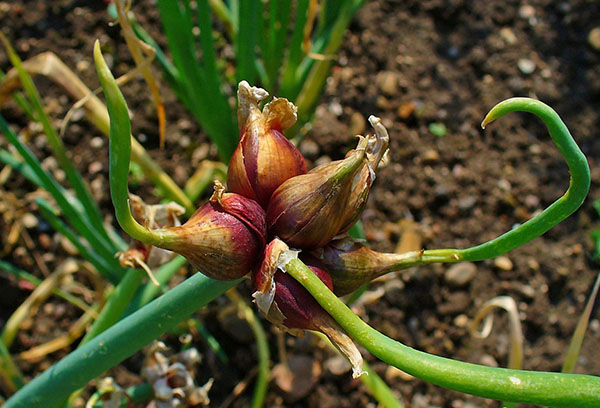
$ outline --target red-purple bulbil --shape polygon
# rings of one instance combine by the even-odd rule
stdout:
[[[234,280],[247,274],[261,258],[265,243],[266,231],[264,210],[254,201],[234,193],[224,193],[224,187],[217,181],[214,193],[210,200],[196,211],[186,223],[181,226],[164,229],[170,237],[162,247],[181,254],[200,272],[211,278],[219,280]]]
[[[267,319],[281,329],[296,335],[301,335],[303,330],[319,331],[327,336],[337,348],[341,351],[351,364],[353,368],[353,376],[356,377],[362,374],[362,356],[352,341],[334,319],[324,310],[304,287],[285,272],[285,265],[291,260],[297,256],[298,252],[289,249],[283,241],[275,239],[265,248],[265,257],[260,267],[253,272],[253,286],[255,290],[254,297],[260,311]],[[307,259],[309,269],[319,277],[328,288],[332,289],[331,279],[326,270]]]
[[[242,81],[238,88],[238,120],[240,132],[240,141],[229,163],[227,182],[229,191],[243,195],[256,201],[265,209],[274,190],[286,180],[294,176],[306,173],[306,166],[302,154],[285,136],[282,132],[292,126],[296,121],[296,107],[285,98],[274,98],[271,102],[267,103],[261,113],[259,103],[268,95],[266,91],[260,88],[250,86],[246,81]]]

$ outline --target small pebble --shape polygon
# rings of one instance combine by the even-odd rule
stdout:
[[[412,101],[405,101],[403,102],[402,102],[398,109],[398,115],[403,119],[407,119],[411,117],[414,113],[417,107],[416,103]]]
[[[81,73],[86,71],[89,69],[90,65],[89,61],[85,60],[87,59],[82,59],[76,63],[76,70]]]
[[[454,324],[456,327],[463,328],[467,327],[469,323],[469,318],[464,314],[460,314],[454,318]]]
[[[330,112],[336,116],[340,116],[343,112],[343,109],[340,103],[336,101],[332,101],[329,105],[328,107]]]
[[[435,123],[430,123],[428,126],[429,131],[435,136],[440,138],[445,136],[447,132],[447,130],[446,126],[442,123],[441,123],[433,122]]]
[[[189,146],[190,146],[191,142],[190,138],[187,136],[181,136],[178,138],[178,142],[181,147],[186,148]]]
[[[189,130],[191,129],[193,125],[192,121],[191,121],[187,119],[181,119],[177,121],[177,128],[180,130]]]
[[[448,315],[459,314],[465,311],[469,307],[471,300],[467,293],[463,291],[459,291],[450,294],[445,302],[437,306],[438,312],[442,315]]]
[[[78,251],[76,247],[65,237],[61,236],[60,242],[61,246],[69,255],[73,256],[78,255]]]
[[[455,264],[448,268],[444,276],[447,283],[454,286],[461,287],[465,285],[471,281],[475,277],[477,270],[477,268],[475,264],[471,262],[463,262]]]
[[[50,249],[52,245],[52,240],[50,236],[47,234],[44,233],[40,234],[38,239],[41,247],[46,250]]]
[[[458,201],[458,206],[460,210],[465,211],[470,209],[475,205],[477,201],[475,197],[473,196],[467,196],[465,197],[461,197]]]
[[[437,150],[433,149],[427,149],[422,155],[422,159],[424,163],[429,163],[429,164],[438,162],[440,160],[440,156]]]
[[[459,55],[459,49],[455,46],[449,46],[446,51],[446,55],[450,58],[454,59],[458,57]]]
[[[319,156],[320,148],[319,150],[319,146],[317,143],[310,139],[304,139],[301,143],[299,147],[299,149],[303,155],[309,158],[315,158]]]
[[[411,407],[416,408],[435,408],[434,406],[430,404],[430,397],[426,395],[418,393],[413,396],[411,403]]]
[[[100,137],[95,137],[90,140],[90,146],[95,149],[99,149],[103,147],[105,142],[104,143],[104,139]]]
[[[390,104],[389,100],[385,97],[381,95],[379,96],[378,96],[376,100],[376,107],[382,110],[386,110],[390,108]]]
[[[588,37],[588,42],[591,47],[596,51],[600,51],[600,27],[595,27],[589,32]]]
[[[534,209],[539,208],[540,204],[540,199],[536,195],[530,194],[526,196],[525,197],[524,202],[527,207],[531,209]]]
[[[483,354],[485,355],[482,355],[479,362],[480,362],[480,364],[490,367],[498,367],[498,363],[493,356],[492,356],[488,354]]]
[[[22,216],[21,220],[22,224],[26,229],[30,229],[35,228],[38,224],[38,220],[36,216],[30,213],[27,213]]]
[[[376,80],[378,86],[381,91],[385,94],[389,96],[393,96],[397,94],[398,90],[398,73],[391,71],[383,71],[378,74]]]
[[[90,174],[95,174],[103,170],[103,165],[101,162],[97,161],[96,161],[94,162],[93,162],[89,165],[88,170]]]
[[[535,289],[532,286],[528,285],[524,285],[520,287],[520,290],[522,294],[530,299],[532,299],[535,297],[536,293]]]
[[[61,169],[57,169],[51,173],[53,174],[53,175],[56,180],[57,181],[62,182],[65,180],[66,176],[65,171]]]
[[[345,358],[340,355],[335,356],[328,359],[324,362],[324,368],[333,374],[338,376],[347,373],[352,369],[349,363]]]
[[[536,66],[535,62],[530,59],[524,58],[520,58],[522,59],[519,59],[517,64],[519,69],[523,74],[528,75],[532,74],[535,70]]]
[[[535,15],[535,9],[533,6],[525,4],[526,5],[521,6],[518,11],[519,17],[525,20],[529,19]]]
[[[494,266],[498,269],[504,271],[509,271],[513,269],[513,262],[506,256],[499,256],[501,257],[497,257],[494,261]]]
[[[534,258],[529,258],[527,261],[527,265],[531,270],[535,271],[539,270],[540,266],[538,261]]]
[[[505,27],[500,30],[500,35],[501,37],[507,44],[512,45],[516,44],[518,40],[516,36],[513,31],[509,28]]]
[[[497,183],[497,187],[504,192],[510,192],[510,191],[512,187],[509,181],[505,179],[500,179]]]

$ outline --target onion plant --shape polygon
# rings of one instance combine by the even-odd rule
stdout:
[[[110,194],[119,226],[146,251],[158,247],[182,254],[156,272],[157,284],[164,285],[186,258],[199,272],[157,298],[161,289],[142,283],[143,271],[124,267],[113,258],[115,253],[126,249],[125,242],[105,223],[45,113],[28,71],[1,36],[27,97],[18,101],[39,120],[64,171],[70,171],[69,182],[75,193],[68,192],[43,170],[35,157],[0,115],[0,129],[22,157],[22,161],[1,150],[0,159],[37,185],[49,191],[57,204],[37,201],[41,213],[55,229],[72,241],[81,254],[115,287],[79,347],[26,385],[8,350],[13,333],[3,333],[0,348],[0,369],[15,394],[4,403],[5,408],[63,406],[71,394],[136,352],[226,291],[250,324],[257,340],[260,363],[252,406],[262,406],[268,380],[268,349],[261,324],[243,298],[232,289],[251,272],[254,302],[265,318],[283,330],[295,334],[307,330],[321,332],[351,362],[354,377],[360,377],[384,406],[401,406],[382,381],[364,365],[355,341],[380,360],[434,384],[475,395],[515,403],[527,403],[557,407],[600,407],[600,377],[571,374],[573,357],[563,373],[539,372],[510,368],[486,367],[420,352],[386,336],[362,321],[338,297],[361,289],[373,279],[387,273],[423,264],[486,260],[504,254],[542,235],[577,210],[588,193],[591,175],[586,160],[556,112],[542,102],[527,98],[513,98],[495,105],[482,122],[482,127],[515,110],[532,113],[542,120],[569,168],[571,181],[566,193],[541,213],[495,239],[467,249],[430,249],[398,254],[376,253],[348,235],[365,207],[378,166],[388,152],[389,136],[379,117],[368,118],[376,134],[360,137],[358,145],[341,160],[307,171],[302,155],[282,132],[297,131],[308,122],[323,84],[345,27],[362,1],[325,2],[311,35],[314,2],[308,0],[276,2],[209,2],[236,49],[235,81],[238,85],[237,126],[217,58],[208,2],[158,1],[158,5],[174,62],[170,62],[135,21],[132,26],[137,35],[153,47],[176,93],[213,139],[223,160],[228,160],[227,189],[219,182],[211,199],[190,215],[192,192],[174,189],[173,197],[183,197],[190,217],[183,225],[155,225],[134,218],[127,183],[132,158],[137,158],[126,102],[96,43],[94,49],[95,66],[107,101],[110,136]],[[262,106],[266,90],[249,85],[257,81],[281,96]],[[151,395],[148,386],[130,390],[131,395]],[[44,291],[73,300],[55,287]],[[580,345],[581,333],[569,353],[576,356]],[[13,275],[28,276],[23,271],[7,266]],[[168,176],[161,175],[162,184],[171,185]],[[82,305],[94,312],[100,305]],[[200,28],[200,38],[194,36],[194,27]],[[578,331],[585,332],[587,316]],[[197,58],[196,42],[203,58]],[[282,34],[289,29],[289,40]]]
[[[594,407],[600,405],[600,378],[594,376],[530,371],[487,367],[439,357],[415,350],[387,337],[369,326],[347,308],[300,258],[283,250],[275,259],[277,265],[304,286],[319,304],[347,334],[377,357],[409,373],[438,385],[489,398],[560,407]],[[235,285],[240,280],[218,281],[196,274],[180,285],[121,321],[90,341],[31,382],[6,402],[6,406],[35,406],[36,401],[51,403],[60,402],[72,391],[131,354],[226,289]],[[589,171],[586,161],[557,114],[541,102],[517,97],[502,103],[493,108],[484,121],[484,125],[509,112],[520,110],[530,112],[541,118],[548,128],[551,136],[568,163],[572,179],[567,193],[543,212],[524,224],[490,242],[468,249],[425,250],[416,258],[409,261],[410,265],[424,263],[487,259],[504,253],[542,234],[577,209],[586,195],[589,187]],[[146,234],[154,241],[157,233],[136,225],[129,212],[126,181],[129,163],[130,135],[129,119],[125,102],[101,57],[100,48],[96,45],[95,56],[100,78],[107,98],[111,120],[111,192],[121,226],[129,233],[143,239]]]

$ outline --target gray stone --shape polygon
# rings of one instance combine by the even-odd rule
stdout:
[[[467,284],[476,276],[477,268],[475,264],[471,262],[462,262],[453,265],[449,268],[447,270],[445,274],[445,279],[448,284],[459,287],[465,286]]]

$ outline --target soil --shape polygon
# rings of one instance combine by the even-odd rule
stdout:
[[[310,164],[339,159],[356,143],[352,135],[369,131],[366,119],[370,113],[381,117],[391,136],[389,166],[380,170],[362,219],[369,244],[377,250],[393,251],[401,241],[428,248],[467,247],[490,240],[548,206],[568,188],[568,169],[540,121],[528,114],[509,114],[483,131],[478,127],[486,112],[497,102],[513,96],[533,96],[551,105],[562,117],[589,160],[592,173],[590,196],[576,213],[543,236],[507,254],[505,258],[476,263],[476,276],[462,285],[451,285],[448,276],[449,265],[433,265],[400,272],[392,279],[376,283],[357,310],[368,323],[397,340],[421,350],[469,362],[506,367],[509,344],[508,319],[500,312],[490,336],[484,340],[473,338],[465,325],[489,298],[512,296],[519,308],[524,336],[524,369],[559,371],[571,336],[598,272],[590,233],[600,226],[592,202],[600,197],[598,189],[600,144],[593,127],[600,122],[600,51],[588,38],[600,18],[600,3],[595,2],[427,0],[429,1],[368,1],[351,24],[315,118],[313,129],[300,145]],[[117,76],[128,71],[133,64],[117,27],[110,26],[103,2],[59,1],[0,2],[0,25],[23,59],[51,49],[92,88],[99,86],[91,62],[93,40],[99,38]],[[202,159],[216,159],[215,148],[208,148],[206,136],[163,83],[161,90],[167,110],[167,149],[159,150],[155,115],[145,84],[137,79],[123,89],[133,115],[134,133],[177,183],[183,185]],[[203,340],[196,336],[193,343],[204,355],[204,365],[199,371],[199,384],[214,376],[211,406],[220,406],[256,363],[256,350],[246,328],[234,318],[222,318],[228,302],[220,298],[198,314],[229,355],[230,364],[221,364]],[[324,368],[314,389],[296,402],[287,402],[285,393],[271,383],[265,406],[316,407],[377,406],[360,381],[331,373],[331,353],[310,336],[302,339],[285,336],[287,356],[310,355]],[[108,219],[112,217],[107,178],[107,148],[100,135],[85,119],[75,119],[64,139]],[[367,360],[408,407],[498,407],[499,403],[445,390],[395,371],[365,353]],[[58,237],[41,219],[14,246],[3,258],[42,278],[70,254]],[[65,333],[80,313],[71,306],[51,297],[19,334],[11,350],[16,353]],[[596,307],[575,372],[600,375],[600,324]],[[1,112],[18,132],[30,135],[32,148],[42,160],[51,154],[43,136],[13,104]],[[16,197],[28,212],[34,213],[32,185],[14,173],[1,187],[5,203]],[[47,80],[35,80],[57,125],[73,103]],[[30,292],[14,282],[1,278],[0,323],[4,322]],[[109,372],[125,387],[140,382],[140,353]],[[157,10],[140,1],[133,9],[141,23],[163,44]],[[19,362],[28,379],[35,376],[71,351],[69,347],[34,363]],[[253,382],[231,403],[235,408],[249,405]],[[151,201],[152,187],[142,180],[131,189]],[[277,331],[268,330],[274,364],[278,363]],[[6,215],[0,223],[4,248],[11,221]],[[10,69],[5,54],[0,52],[0,68]],[[420,237],[406,232],[410,220]],[[176,345],[176,337],[165,338]]]

